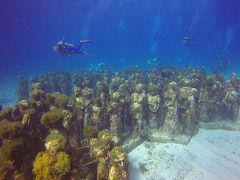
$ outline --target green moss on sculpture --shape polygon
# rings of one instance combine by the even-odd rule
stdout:
[[[55,103],[57,106],[62,107],[66,107],[68,103],[68,97],[65,95],[63,94],[59,94],[61,95],[56,96]]]
[[[12,109],[10,108],[4,108],[4,109],[0,111],[0,121],[6,119],[10,121],[12,120]]]
[[[58,152],[60,153],[57,153],[54,159],[53,170],[53,174],[54,174],[59,177],[60,175],[60,177],[65,175],[69,172],[70,166],[70,160],[69,155],[63,152]]]
[[[206,78],[206,83],[207,87],[212,87],[214,84],[214,77],[210,75],[209,74]]]
[[[156,85],[151,83],[148,87],[148,92],[153,95],[158,94],[159,94],[159,87]]]
[[[101,98],[100,97],[96,97],[94,100],[94,104],[98,107],[101,107],[102,103],[101,105]]]
[[[67,141],[65,137],[58,131],[57,130],[53,130],[47,137],[45,141],[45,146],[48,151],[53,154],[54,154],[59,151],[64,149],[66,144],[66,140]]]
[[[52,110],[43,114],[41,118],[41,124],[45,127],[49,129],[58,128],[56,127],[61,127],[63,122],[64,116],[64,114],[62,110],[60,109],[55,109],[53,110]]]
[[[22,166],[22,163],[23,159],[26,155],[26,144],[24,138],[19,138],[12,140],[8,140],[4,142],[0,149],[0,179],[6,180],[10,179],[14,179],[13,177],[13,173],[16,173],[16,168],[21,168],[18,166]]]
[[[110,159],[109,165],[111,166],[116,165],[122,162],[123,162],[123,164],[127,166],[128,164],[128,158],[122,147],[116,146],[110,151],[109,155]]]
[[[109,131],[107,130],[103,130],[98,133],[98,138],[91,138],[89,141],[90,151],[90,155],[93,159],[94,158],[102,159],[107,157],[108,153],[111,149],[112,148],[114,143],[113,144],[112,138]]]
[[[97,136],[97,127],[96,126],[92,126],[86,125],[84,129],[84,137],[89,139],[92,138],[96,138]]]
[[[46,97],[45,103],[49,105],[50,106],[54,105],[55,103],[55,99],[54,95],[53,95],[49,93],[48,94],[47,92]]]
[[[107,83],[103,82],[97,82],[98,94],[99,96],[100,94],[98,93],[103,93],[101,92],[108,94],[109,92],[108,86]]]
[[[12,111],[12,115],[13,121],[21,121],[22,117],[22,114],[20,110],[19,106],[15,105],[14,107],[13,105]]]
[[[25,110],[22,120],[23,125],[24,124],[33,125],[33,123],[39,123],[41,116],[41,112],[40,114],[38,110],[37,112],[34,108],[30,108],[30,109]]]
[[[123,148],[116,146],[110,151],[109,156],[110,157],[109,166],[110,166],[108,180],[123,179],[129,179],[128,166],[129,165],[128,158],[126,154],[123,149]]]
[[[96,139],[100,142],[101,141],[111,141],[111,136],[110,132],[106,129],[101,131],[98,133],[98,138]]]
[[[118,166],[111,166],[109,170],[109,173],[108,180],[120,180],[118,179],[125,180],[129,180],[129,175],[127,171],[127,170],[124,169]]]
[[[35,180],[50,179],[59,179],[68,173],[70,168],[70,162],[69,155],[63,152],[60,152],[55,155],[52,155],[48,153],[40,152],[39,152],[35,159],[33,171],[36,176]]]
[[[0,178],[1,180],[5,180],[12,179],[12,173],[13,173],[11,169],[7,166],[7,164],[2,161],[1,160],[0,158]]]
[[[1,160],[5,162],[10,161],[15,161],[19,160],[22,156],[22,155],[24,152],[24,139],[22,138],[17,138],[19,139],[12,140],[5,143],[4,144],[0,149],[0,152]]]
[[[73,106],[74,105],[76,101],[75,98],[76,98],[75,94],[72,94],[69,99],[68,105],[69,104],[71,106]]]
[[[138,84],[135,85],[135,89],[137,93],[142,93],[143,89],[143,84],[138,83]]]
[[[98,133],[98,137],[95,143],[93,143],[92,147],[94,156],[97,157],[103,157],[107,156],[107,154],[112,147],[113,145],[112,138],[109,131],[107,130],[103,130]]]
[[[25,110],[24,114],[28,114],[33,116],[33,115],[37,113],[35,109],[34,108],[30,108],[30,109]]]
[[[43,90],[39,89],[34,89],[31,93],[31,98],[35,100],[36,101],[40,101],[40,100],[45,98],[45,95]]]
[[[114,92],[112,96],[112,100],[115,102],[120,102],[121,98],[121,96],[119,92]]]
[[[0,139],[12,139],[20,137],[24,134],[24,127],[22,123],[20,122],[10,122],[6,120],[4,120],[0,122]]]
[[[39,152],[36,157],[34,164],[34,166],[33,171],[36,176],[35,180],[46,179],[52,179],[51,173],[52,169],[52,167],[51,167],[54,162],[53,156],[51,154],[42,152]]]

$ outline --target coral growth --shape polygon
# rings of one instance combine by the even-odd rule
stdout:
[[[58,95],[57,95],[55,99],[55,104],[60,107],[63,108],[67,106],[68,102],[68,97],[66,95],[62,94]]]
[[[33,171],[36,176],[35,180],[48,179],[60,179],[69,172],[70,166],[70,160],[69,155],[63,152],[59,152],[56,154],[52,155],[48,153],[40,152],[39,152],[35,159]]]
[[[41,124],[45,127],[50,129],[57,128],[63,125],[64,115],[63,111],[60,109],[56,109],[52,110],[43,114],[41,118]]]
[[[45,141],[45,146],[46,150],[52,154],[54,154],[59,151],[64,149],[66,144],[66,139],[60,132],[56,130],[52,130],[48,136],[47,137]]]
[[[11,139],[18,138],[22,136],[23,136],[24,132],[24,127],[22,123],[20,122],[10,122],[6,120],[4,120],[0,122],[0,139]]]
[[[84,127],[84,137],[88,139],[97,137],[97,127],[95,126],[88,126],[88,125]]]

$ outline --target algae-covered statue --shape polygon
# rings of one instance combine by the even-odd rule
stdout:
[[[160,102],[159,89],[157,85],[151,84],[150,84],[148,88],[147,100],[148,114],[148,120],[150,128],[155,129],[157,129],[159,124],[160,116],[159,118]]]
[[[184,123],[182,123],[183,130],[182,132],[187,135],[191,136],[195,133],[197,128],[198,128],[197,124],[196,115],[196,105],[194,97],[197,93],[197,89],[189,87],[182,87],[181,89],[180,87],[179,97],[179,101],[178,108],[180,120]]]
[[[122,122],[120,112],[121,114],[120,107],[120,102],[121,98],[119,93],[118,92],[114,92],[112,96],[112,101],[109,105],[107,111],[108,114],[110,114],[110,131],[112,136],[116,136],[121,137],[122,127]]]
[[[116,72],[114,75],[114,76],[111,81],[109,90],[109,94],[111,95],[116,91],[117,91],[120,85],[124,80],[121,76],[119,72]]]
[[[86,80],[83,84],[85,87],[86,88],[82,89],[82,101],[84,109],[84,126],[87,125],[94,125],[94,123],[91,117],[92,117],[92,106],[94,98],[94,92],[92,88],[90,88],[90,81]]]
[[[223,101],[224,106],[225,104],[226,111],[230,120],[237,121],[239,118],[239,111],[240,97],[239,92],[240,94],[240,85],[239,87],[240,79],[238,78],[236,73],[232,73],[230,76],[230,80],[227,83],[227,91]]]
[[[107,113],[107,107],[110,100],[108,84],[106,82],[102,81],[103,82],[97,82],[96,87],[97,85],[97,98],[99,102],[97,103],[101,106],[99,106],[98,115],[98,123],[97,125],[99,130],[101,130],[109,128],[109,115]]]
[[[131,99],[130,112],[132,119],[132,136],[135,137],[141,137],[142,133],[142,129],[146,124],[146,120],[144,119],[145,115],[146,98],[147,98],[145,91],[143,89],[143,85],[141,84],[137,84],[135,87],[135,92],[131,95]]]
[[[162,129],[163,131],[173,135],[179,133],[179,121],[177,111],[177,107],[178,103],[177,98],[177,91],[178,87],[177,83],[173,81],[173,82],[170,83],[169,82],[167,91],[164,92],[164,109],[165,107],[164,114],[165,116]]]

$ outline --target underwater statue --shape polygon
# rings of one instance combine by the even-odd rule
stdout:
[[[162,129],[163,131],[169,133],[167,134],[175,135],[179,133],[178,128],[179,130],[179,121],[177,112],[177,104],[178,104],[177,100],[177,96],[178,86],[176,82],[174,81],[168,84],[168,89],[164,92],[163,97],[164,95],[164,104],[165,108],[164,113],[165,116]]]
[[[107,83],[103,82],[97,82],[97,92],[98,98],[97,98],[99,102],[98,101],[98,105],[94,106],[93,107],[93,117],[95,111],[97,113],[99,117],[97,118],[99,119],[97,125],[98,129],[101,130],[105,129],[109,127],[109,116],[107,114],[107,106],[110,100],[109,91]],[[99,110],[99,111],[97,110],[98,108]]]
[[[148,117],[149,125],[151,129],[157,129],[158,125],[159,117],[160,102],[159,89],[157,85],[151,84],[150,84],[148,88],[147,99]]]
[[[122,124],[121,117],[121,102],[120,104],[121,97],[119,92],[114,92],[112,96],[112,101],[111,101],[107,110],[107,113],[110,114],[110,132],[112,136],[116,136],[121,137]]]
[[[239,88],[240,90],[239,85],[240,79],[238,78],[236,73],[231,73],[230,78],[231,79],[227,81],[226,88],[226,92],[225,96],[223,100],[223,103],[225,107],[226,112],[230,120],[235,121],[237,121],[239,118]]]
[[[135,87],[135,92],[131,95],[131,99],[130,112],[132,119],[132,126],[133,128],[132,133],[132,137],[141,137],[142,133],[142,129],[146,124],[144,117],[145,117],[145,110],[144,108],[146,104],[147,98],[146,94],[143,88],[143,85],[139,83]]]
[[[92,41],[90,40],[81,40],[79,44],[77,45],[72,44],[68,43],[66,43],[62,40],[58,42],[57,41],[57,45],[53,47],[54,51],[56,52],[60,52],[63,58],[65,55],[69,55],[70,57],[74,54],[82,54],[86,56],[88,56],[88,55],[85,51],[81,50],[82,44],[84,43],[88,43]]]
[[[84,110],[84,126],[89,125],[95,125],[93,120],[92,117],[92,107],[94,99],[94,92],[92,88],[90,88],[90,81],[86,80],[88,81],[84,81],[83,84],[85,87],[86,88],[82,89],[82,99]]]
[[[179,100],[178,105],[179,105],[178,109],[179,117],[181,121],[183,124],[183,133],[190,136],[193,136],[196,131],[197,127],[196,112],[196,105],[194,97],[197,93],[197,89],[189,87],[181,87],[179,91]]]

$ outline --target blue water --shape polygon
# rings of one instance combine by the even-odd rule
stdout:
[[[0,5],[0,35],[1,39],[0,48],[0,77],[14,77],[19,74],[27,76],[39,74],[46,71],[65,70],[88,68],[89,63],[94,64],[102,62],[112,67],[112,69],[127,67],[133,65],[137,65],[143,68],[147,68],[147,60],[157,57],[162,65],[174,65],[180,67],[188,65],[193,66],[205,66],[209,73],[216,66],[222,58],[226,57],[231,60],[231,64],[227,70],[226,75],[233,71],[237,72],[240,66],[240,2],[237,0],[203,0],[199,1],[185,0],[66,0],[43,0],[39,1],[27,0],[18,1],[16,0],[9,1],[5,0],[1,0]],[[67,42],[76,44],[83,39],[89,39],[93,42],[84,46],[84,50],[88,52],[92,56],[74,55],[71,59],[67,57],[62,58],[61,55],[53,51],[52,47],[63,38]],[[185,46],[181,41],[185,36],[190,36],[195,47],[192,50]]]

